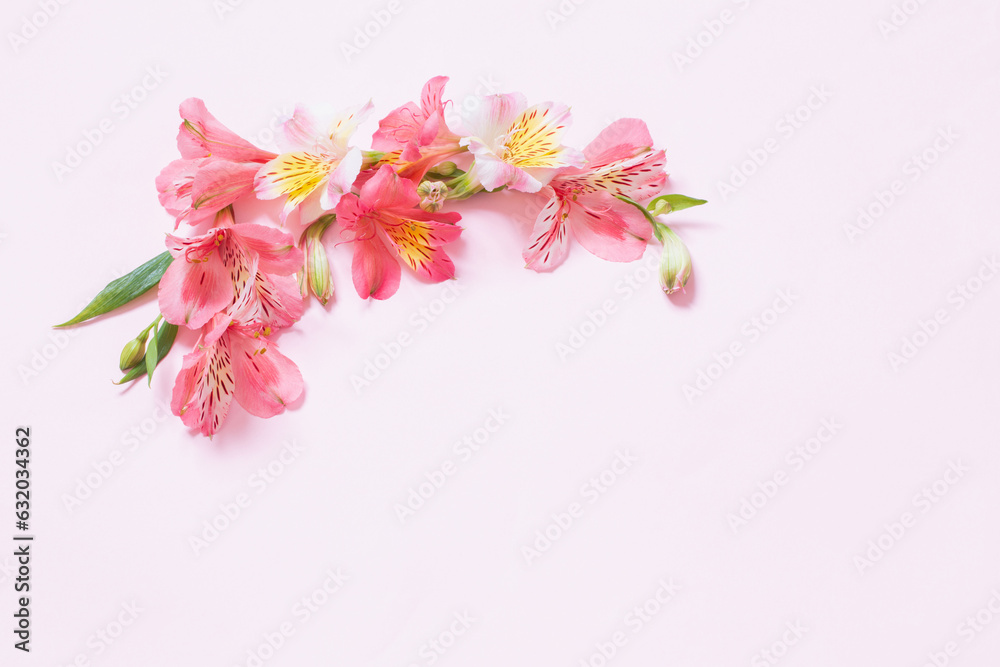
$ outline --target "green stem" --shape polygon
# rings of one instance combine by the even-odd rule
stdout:
[[[469,172],[466,172],[457,177],[444,181],[449,190],[447,198],[450,200],[462,200],[484,191],[482,184]]]
[[[136,338],[145,338],[150,330],[156,327],[162,319],[162,312],[143,330],[140,333]]]
[[[657,239],[662,243],[664,242],[663,235],[660,228],[661,227],[668,230],[670,228],[654,219],[647,208],[628,197],[624,195],[617,195],[618,199],[634,206],[641,212],[650,224]]]

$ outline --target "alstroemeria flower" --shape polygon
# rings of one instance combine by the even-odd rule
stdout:
[[[250,162],[263,164],[275,158],[277,154],[259,148],[240,137],[217,120],[207,109],[203,101],[197,98],[189,98],[180,104],[180,114],[183,120],[179,129],[177,143],[181,156],[186,159],[209,157],[230,162],[245,163]]]
[[[643,214],[630,204],[617,199],[617,194],[639,200],[654,195],[662,188],[666,178],[664,151],[652,149],[652,139],[644,122],[636,119],[621,119],[608,126],[584,150],[589,163],[583,168],[565,170],[556,175],[541,194],[549,200],[538,216],[526,249],[523,254],[527,267],[538,271],[552,269],[565,259],[570,235],[574,236],[584,248],[602,259],[625,262],[641,258],[651,234],[651,227]]]
[[[297,283],[291,275],[301,268],[303,259],[290,234],[279,229],[253,224],[219,226],[202,235],[188,239],[167,235],[167,246],[175,259],[166,270],[159,284],[159,307],[166,321],[194,329],[200,328],[218,313],[227,312],[238,321],[256,320],[271,326],[288,326],[301,316],[303,306]]]
[[[302,375],[294,362],[281,354],[268,338],[270,330],[259,323],[243,324],[233,323],[229,317],[219,315],[208,327],[194,350],[185,356],[173,390],[171,405],[172,412],[181,417],[183,423],[209,437],[218,430],[228,413],[233,397],[251,415],[267,418],[283,412],[287,404],[297,399],[303,389]]]
[[[475,157],[474,172],[479,181],[488,192],[507,185],[511,189],[530,193],[539,191],[557,168],[583,166],[584,156],[577,150],[560,145],[562,135],[570,121],[570,108],[562,104],[542,103],[528,108],[525,97],[519,93],[485,96],[475,116],[469,120],[469,135],[461,139],[461,145],[468,147]]]
[[[213,220],[217,213],[253,191],[255,177],[260,168],[259,163],[237,163],[210,158],[183,159],[171,161],[155,179],[160,202],[170,214],[175,216],[175,230],[182,222],[194,226]]]
[[[180,105],[181,123],[176,142],[182,158],[167,165],[155,180],[160,202],[169,213],[175,216],[175,230],[182,222],[194,226],[213,219],[217,213],[253,191],[255,177],[261,165],[275,158],[276,154],[257,148],[227,128],[208,112],[202,100],[191,97]]]
[[[455,225],[462,217],[457,213],[430,213],[417,208],[420,200],[415,183],[397,175],[389,165],[384,165],[361,187],[360,195],[349,194],[342,197],[335,212],[348,240],[354,242],[353,281],[358,294],[363,298],[385,299],[393,295],[399,287],[401,272],[397,255],[414,271],[432,281],[439,282],[454,277],[454,265],[441,246],[458,238],[462,229]]]
[[[345,111],[334,120],[328,132],[322,132],[313,116],[302,107],[297,107],[292,117],[284,123],[283,130],[288,150],[267,163],[259,170],[254,184],[258,199],[271,200],[285,195],[286,200],[279,219],[284,222],[288,214],[315,192],[320,190],[320,204],[325,211],[335,208],[341,196],[349,192],[363,165],[363,155],[359,149],[347,146],[358,125],[370,112],[373,106],[370,100],[366,105]]]
[[[429,80],[422,89],[420,105],[410,102],[394,110],[379,122],[379,128],[373,136],[372,145],[375,150],[386,154],[382,161],[393,163],[400,175],[418,182],[430,167],[465,150],[460,144],[460,137],[449,129],[444,117],[443,89],[449,79],[443,75]]]

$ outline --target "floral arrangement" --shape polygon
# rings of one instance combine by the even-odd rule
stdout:
[[[341,242],[353,244],[353,284],[360,298],[387,299],[398,290],[403,265],[433,283],[456,277],[446,246],[461,235],[460,214],[442,210],[449,201],[507,189],[538,197],[542,207],[522,254],[528,270],[549,271],[564,261],[571,238],[600,258],[621,263],[639,259],[654,236],[662,245],[660,281],[667,294],[684,288],[692,266],[686,246],[658,216],[706,202],[676,194],[661,194],[666,181],[664,150],[656,150],[644,121],[625,118],[612,123],[581,151],[560,144],[571,117],[569,107],[549,102],[529,106],[521,93],[485,96],[465,127],[450,127],[445,119],[444,77],[435,77],[424,85],[419,102],[408,102],[380,120],[369,151],[349,144],[356,129],[372,110],[372,103],[344,111],[324,126],[301,106],[283,123],[283,153],[277,154],[256,147],[221,124],[198,98],[180,104],[181,126],[176,140],[182,158],[169,163],[155,180],[161,205],[175,218],[174,232],[166,236],[167,251],[108,285],[78,316],[58,326],[71,326],[116,309],[157,286],[160,315],[121,351],[122,384],[152,373],[171,348],[180,326],[200,332],[193,350],[186,354],[173,389],[171,409],[188,426],[209,437],[218,432],[234,400],[249,413],[264,418],[279,414],[303,392],[303,378],[297,366],[273,342],[274,333],[299,321],[310,293],[325,305],[334,292],[323,238],[336,223]],[[282,202],[273,225],[237,221],[234,204],[251,197]],[[309,223],[296,241],[284,223],[295,212]]]

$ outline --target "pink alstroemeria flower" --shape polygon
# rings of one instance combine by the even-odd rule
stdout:
[[[196,226],[212,220],[218,212],[253,192],[254,179],[260,168],[259,163],[236,163],[212,158],[177,159],[168,164],[156,178],[156,186],[159,193],[159,201],[170,214],[175,216],[175,229],[183,223]]]
[[[217,120],[207,109],[203,101],[197,98],[189,98],[180,104],[180,114],[183,119],[177,137],[177,145],[182,157],[186,159],[209,157],[239,163],[249,162],[263,164],[275,158],[277,154],[259,148],[238,136]]]
[[[335,211],[345,233],[355,245],[352,266],[354,287],[362,298],[386,299],[396,292],[400,284],[401,270],[396,257],[401,257],[411,269],[435,283],[454,277],[454,265],[441,246],[458,238],[463,228],[454,225],[462,218],[458,213],[430,213],[417,208],[421,199],[413,182],[397,175],[390,165],[384,165],[361,187],[360,195],[349,194],[342,197]]]
[[[393,163],[401,176],[418,182],[430,167],[465,150],[460,144],[460,137],[449,129],[444,117],[443,89],[449,79],[444,76],[438,76],[429,80],[422,89],[420,105],[410,102],[394,110],[379,122],[379,128],[373,136],[372,145],[374,150],[386,153],[385,162]]]
[[[297,365],[279,352],[269,340],[270,329],[259,323],[241,324],[232,322],[228,316],[218,315],[209,325],[193,351],[185,356],[173,390],[171,405],[172,412],[181,417],[183,423],[207,436],[213,436],[227,416],[233,397],[249,413],[259,417],[268,418],[283,412],[287,404],[297,399],[303,389],[303,380]]]
[[[469,135],[461,139],[461,145],[468,147],[475,157],[474,173],[487,192],[505,186],[515,190],[532,193],[538,192],[558,168],[583,166],[585,158],[578,150],[560,145],[561,137],[570,121],[570,107],[547,102],[528,107],[525,97],[519,93],[485,96],[476,115],[469,122]]]
[[[661,190],[666,179],[664,151],[651,149],[652,139],[644,122],[636,119],[620,119],[606,128],[583,150],[588,162],[586,167],[560,171],[541,194],[549,200],[538,216],[523,256],[527,267],[539,271],[554,269],[565,259],[571,234],[591,253],[605,260],[624,262],[641,258],[651,234],[651,227],[645,216],[632,205],[617,199],[618,194],[637,200],[649,197]]]
[[[266,325],[278,327],[288,326],[301,317],[303,305],[297,282],[291,275],[302,268],[303,256],[288,233],[278,229],[255,224],[223,224],[202,235],[187,239],[167,235],[167,246],[175,259],[166,270],[159,284],[158,294],[160,310],[167,322],[195,329],[200,328],[219,313],[226,312],[238,321],[256,320]]]
[[[290,212],[306,200],[313,192],[320,191],[320,204],[325,211],[335,208],[341,196],[349,192],[363,165],[363,155],[359,149],[347,146],[359,123],[367,117],[373,107],[370,101],[364,105],[338,114],[327,133],[322,132],[313,116],[302,107],[297,107],[292,117],[284,123],[283,129],[287,150],[263,166],[256,175],[255,188],[258,199],[267,200],[285,196],[286,200],[279,219],[284,222]]]
[[[177,138],[177,142],[182,158],[167,165],[155,180],[160,202],[169,213],[175,216],[175,230],[182,222],[194,226],[213,219],[215,214],[253,191],[255,177],[261,165],[275,158],[276,154],[257,148],[221,124],[206,108],[202,99],[190,98],[180,105],[181,123]]]

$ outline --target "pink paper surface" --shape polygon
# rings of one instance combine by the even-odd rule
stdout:
[[[14,0],[4,10],[5,215],[0,218],[0,274],[4,282],[4,454],[0,462],[0,607],[10,629],[16,602],[14,428],[31,427],[31,650],[23,655],[5,630],[0,664],[133,666],[714,665],[984,667],[1000,661],[1000,457],[997,453],[1000,352],[1000,227],[996,224],[1000,11],[994,2],[690,2],[320,3],[190,0],[156,5]],[[459,280],[426,285],[405,272],[399,293],[386,302],[361,302],[350,285],[350,246],[330,247],[337,294],[325,310],[314,301],[279,346],[302,367],[307,391],[285,415],[264,422],[236,409],[213,441],[189,433],[167,407],[174,378],[195,337],[184,332],[148,388],[115,386],[119,350],[157,313],[154,299],[77,330],[53,331],[110,280],[160,252],[173,222],[158,204],[153,179],[176,154],[177,105],[196,95],[231,129],[268,148],[279,120],[299,103],[332,110],[373,100],[377,108],[354,142],[366,147],[379,118],[445,74],[455,119],[476,105],[475,93],[511,92],[572,105],[574,121],[565,141],[581,148],[613,118],[642,117],[668,158],[668,190],[710,200],[666,219],[688,245],[696,267],[686,294],[665,297],[656,282],[657,246],[636,264],[604,263],[575,245],[565,265],[549,275],[524,270],[521,254],[536,209],[529,197],[507,192],[456,204],[466,231],[450,249]]]

